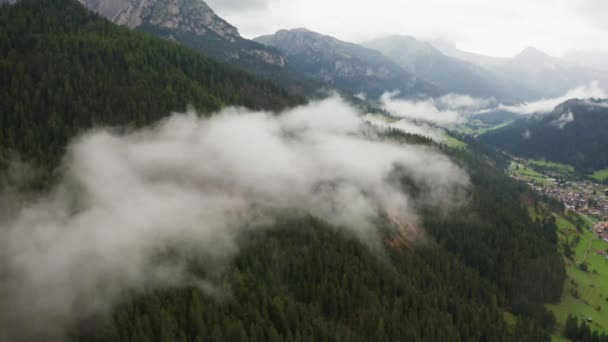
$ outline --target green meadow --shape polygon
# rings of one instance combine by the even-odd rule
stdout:
[[[515,164],[518,166],[512,165],[511,171],[520,178],[526,181],[530,181],[530,182],[544,186],[549,183],[549,179],[542,174],[530,168],[528,168],[521,164]]]
[[[600,182],[602,182],[608,179],[608,169],[605,169],[594,172],[590,177]]]
[[[556,334],[562,333],[566,319],[570,314],[584,320],[592,319],[588,323],[592,330],[608,332],[608,259],[596,253],[601,250],[608,251],[608,243],[601,240],[589,229],[591,225],[587,223],[580,233],[575,225],[562,216],[556,216],[560,243],[560,248],[564,251],[564,245],[568,244],[572,246],[573,254],[571,258],[564,258],[566,264],[567,278],[565,282],[563,295],[560,303],[547,305],[548,309],[554,313],[558,322]]]
[[[528,162],[530,165],[551,170],[557,172],[564,174],[571,174],[575,172],[575,168],[573,166],[544,160],[529,160]]]

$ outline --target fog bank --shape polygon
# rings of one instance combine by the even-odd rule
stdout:
[[[120,134],[110,129],[94,130],[74,140],[64,160],[61,181],[50,193],[23,208],[11,219],[0,223],[0,274],[4,280],[0,286],[0,341],[26,337],[45,336],[46,341],[61,335],[66,325],[81,317],[110,310],[127,290],[140,291],[174,285],[197,284],[210,291],[213,285],[190,275],[180,258],[158,258],[166,251],[174,249],[184,254],[197,252],[221,264],[238,252],[237,238],[242,232],[270,226],[277,214],[312,215],[345,229],[371,245],[378,241],[374,221],[385,215],[410,223],[416,223],[416,210],[419,205],[397,185],[395,174],[408,176],[423,190],[424,196],[417,200],[449,210],[459,203],[469,182],[467,174],[445,156],[429,147],[403,145],[379,140],[361,120],[361,114],[336,97],[287,111],[279,115],[228,108],[208,118],[201,118],[194,113],[175,114],[152,127]]]

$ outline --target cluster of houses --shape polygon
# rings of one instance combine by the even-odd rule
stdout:
[[[603,221],[605,222],[601,222],[595,225],[594,230],[595,233],[603,240],[607,242],[608,242],[608,221]]]
[[[529,181],[528,185],[536,191],[558,199],[565,204],[566,209],[589,215],[604,221],[608,221],[608,189],[601,185],[587,180],[578,181],[572,180],[565,180],[557,174],[548,171],[542,173],[546,177],[543,185],[530,178]],[[608,242],[608,228],[602,228],[605,227],[601,224],[596,227],[601,231],[597,234]],[[522,165],[526,165],[525,159],[515,158],[516,163],[512,163],[512,168],[518,168]],[[511,177],[525,181],[529,178],[514,172],[510,173]]]
[[[540,189],[545,195],[557,198],[563,202],[567,209],[571,210],[588,209],[588,200],[582,193],[575,192],[568,188],[562,188],[558,186],[549,186],[543,189]]]
[[[535,187],[535,190],[543,192],[545,195],[557,198],[562,201],[567,209],[591,215],[592,216],[604,220],[608,220],[608,194],[607,196],[608,190],[603,191],[599,191],[585,182],[577,183],[577,190],[571,186],[560,186],[555,184],[551,184],[543,188]]]

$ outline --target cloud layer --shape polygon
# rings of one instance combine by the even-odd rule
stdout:
[[[280,115],[229,108],[209,118],[200,118],[193,113],[176,114],[152,127],[122,135],[103,129],[85,134],[73,142],[65,159],[63,176],[57,187],[48,195],[26,206],[0,225],[1,282],[0,300],[8,310],[0,311],[0,340],[60,336],[65,325],[76,318],[108,310],[128,290],[140,291],[167,286],[197,283],[208,290],[210,285],[192,278],[179,258],[159,258],[168,251],[203,255],[207,260],[225,261],[238,252],[237,238],[242,232],[269,226],[277,215],[314,215],[346,230],[372,244],[377,240],[375,221],[384,215],[415,224],[418,203],[401,190],[395,175],[406,176],[416,182],[425,195],[419,201],[448,209],[461,202],[468,180],[466,173],[443,155],[428,147],[401,145],[379,140],[364,127],[359,114],[340,99],[334,98],[288,111]]]
[[[542,99],[538,101],[530,102],[519,105],[512,106],[508,105],[499,105],[497,109],[500,110],[504,110],[515,113],[521,114],[547,113],[552,111],[560,104],[568,100],[577,98],[581,99],[594,98],[608,98],[608,92],[602,88],[600,86],[598,82],[592,82],[590,85],[582,86],[572,89],[562,96],[549,99]]]
[[[416,101],[412,100],[405,100],[397,98],[398,93],[385,93],[381,98],[383,108],[388,111],[394,116],[404,118],[436,124],[442,126],[448,126],[464,122],[466,115],[476,112],[491,105],[494,100],[474,98],[466,95],[450,94],[439,97]]]
[[[387,117],[379,115],[368,114],[364,119],[367,122],[376,127],[387,129],[389,128],[398,130],[410,134],[418,135],[429,138],[436,142],[442,143],[446,141],[446,137],[444,131],[438,127],[434,127],[424,123],[414,122],[406,118],[405,119],[393,120]]]

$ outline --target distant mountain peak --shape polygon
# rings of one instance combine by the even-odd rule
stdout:
[[[544,55],[546,54],[537,48],[532,46],[528,46],[523,50],[522,51],[520,54],[530,54],[534,55],[535,54],[540,55]]]
[[[406,52],[410,54],[424,55],[437,54],[444,54],[431,44],[425,41],[419,40],[414,37],[405,35],[391,35],[386,37],[370,41],[362,44],[365,46],[381,44],[385,44],[389,45],[394,49],[399,49],[402,53]]]
[[[539,49],[530,46],[521,51],[521,52],[514,57],[515,60],[538,61],[544,61],[551,60],[554,58]]]
[[[275,47],[287,55],[293,66],[300,72],[310,77],[332,85],[340,89],[355,93],[364,93],[372,97],[378,97],[388,90],[399,90],[403,96],[414,96],[440,93],[439,89],[431,83],[417,79],[413,74],[407,71],[376,50],[352,43],[343,41],[331,36],[299,28],[301,29],[279,30],[275,34],[258,37],[254,40],[266,45]]]
[[[302,28],[296,28],[289,30],[279,30],[282,31],[289,31],[293,32],[310,33],[314,33],[313,31],[306,28],[300,27]]]
[[[507,101],[522,98],[521,94],[516,85],[509,81],[502,80],[486,69],[479,66],[445,54],[429,42],[409,36],[393,35],[362,43],[367,47],[379,51],[403,68],[411,72],[420,78],[431,82],[447,92],[470,95],[475,97],[490,98],[499,98]]]
[[[294,29],[283,29],[279,30],[274,34],[255,38],[255,40],[266,45],[278,47],[286,53],[289,54],[295,54],[307,51],[319,51],[324,50],[339,43],[338,39],[326,35],[303,28],[298,28]]]
[[[234,41],[240,37],[238,30],[218,16],[203,0],[78,0],[84,5],[118,24],[132,28],[138,27],[144,24],[149,24],[160,27],[200,35],[204,35],[210,31],[227,40]]]

